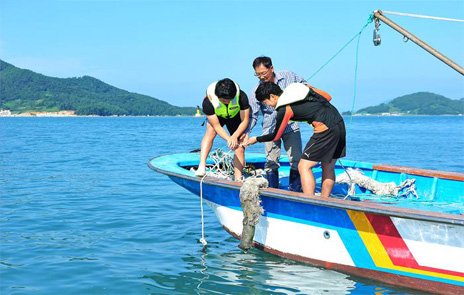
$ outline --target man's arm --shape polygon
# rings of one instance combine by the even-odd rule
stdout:
[[[295,82],[300,83],[308,84],[306,83],[308,83],[304,77],[297,75],[299,74],[294,73],[295,77],[294,75]]]
[[[232,137],[238,138],[247,128],[249,124],[250,110],[251,109],[247,109],[243,110],[240,110],[240,114],[241,122],[237,129],[233,134]]]
[[[256,86],[251,92],[249,96],[248,97],[248,101],[250,106],[249,117],[249,123],[248,127],[245,131],[245,133],[250,134],[252,130],[255,126],[257,122],[259,114],[260,108],[261,110],[260,105],[256,98],[255,93],[257,86]]]
[[[218,117],[214,114],[215,115],[208,115],[207,118],[209,123],[220,137],[227,141],[231,140],[230,139],[230,137],[223,127],[220,125]]]
[[[279,108],[277,112],[276,119],[276,124],[275,128],[273,132],[262,136],[258,136],[255,141],[262,142],[275,141],[281,138],[282,135],[289,121],[293,116],[294,115],[292,110],[290,106],[288,104],[287,106]]]

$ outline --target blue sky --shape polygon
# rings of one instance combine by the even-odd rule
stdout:
[[[65,78],[89,75],[122,89],[152,96],[178,106],[191,106],[200,105],[208,83],[226,77],[233,78],[248,93],[257,82],[251,65],[254,58],[264,54],[272,58],[276,70],[291,70],[307,78],[314,73],[363,27],[373,10],[380,10],[464,19],[464,1],[215,1],[169,1],[55,0],[0,0],[0,58],[20,68],[26,68],[49,76]],[[375,47],[372,42],[373,22],[363,31],[360,42],[357,95],[354,109],[381,103],[402,95],[420,91],[431,91],[456,100],[464,97],[464,77],[410,41],[405,44],[401,35],[386,25],[381,25],[382,46]],[[387,16],[460,65],[464,67],[464,23],[429,20],[391,15]],[[351,110],[353,101],[356,42],[352,43],[320,72],[308,82],[312,85],[332,94],[334,104],[342,111]]]

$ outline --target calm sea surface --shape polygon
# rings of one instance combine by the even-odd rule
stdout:
[[[160,118],[92,118],[19,118],[0,118],[0,294],[373,294],[418,294],[416,291],[384,285],[371,281],[285,259],[254,249],[245,254],[237,247],[238,241],[224,231],[209,208],[205,210],[205,232],[209,247],[206,253],[202,252],[199,198],[171,182],[167,177],[151,171],[147,166],[148,159],[163,154],[190,151],[199,147],[205,127],[201,127],[202,119],[174,117]],[[348,131],[347,159],[452,171],[464,172],[464,117],[354,117],[351,123],[349,118],[345,118]],[[311,133],[310,128],[303,126],[304,144]],[[214,147],[225,147],[225,142],[217,137]],[[260,152],[265,148],[261,145],[255,145],[250,150]]]

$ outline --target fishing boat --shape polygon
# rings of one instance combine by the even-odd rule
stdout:
[[[269,188],[261,190],[260,197],[264,211],[256,228],[253,243],[254,247],[283,257],[387,283],[431,292],[447,294],[464,294],[464,174],[387,165],[379,165],[344,160],[336,163],[336,176],[340,175],[350,168],[360,170],[365,175],[381,183],[394,182],[399,184],[408,179],[414,179],[419,200],[412,196],[395,198],[372,196],[372,192],[356,185],[356,193],[348,198],[342,198],[349,190],[349,184],[336,184],[333,191],[335,197],[327,198],[306,195],[287,190],[289,170],[288,158],[282,157],[279,189]],[[195,176],[193,171],[199,161],[199,153],[185,153],[155,157],[147,163],[152,170],[166,175],[174,182],[196,195],[200,196],[214,212],[223,228],[236,238],[241,239],[243,214],[240,202],[240,190],[242,183],[208,176],[201,178]],[[265,154],[246,153],[246,163],[255,169],[263,169],[266,161]],[[319,184],[322,172],[321,167],[314,167],[313,172]]]
[[[420,169],[343,160],[338,160],[335,170],[337,180],[345,178],[349,171],[355,171],[379,184],[392,184],[398,188],[395,195],[379,195],[371,188],[353,182],[350,176],[348,181],[335,184],[331,197],[327,198],[306,195],[288,190],[290,168],[286,157],[281,157],[279,178],[280,188],[265,188],[258,192],[263,211],[252,237],[252,245],[256,248],[287,258],[395,285],[441,294],[464,294],[464,174],[460,173]],[[196,177],[193,172],[199,162],[199,153],[185,153],[155,157],[147,163],[152,170],[166,175],[173,181],[204,200],[214,212],[223,228],[233,236],[242,240],[244,211],[241,206],[240,191],[244,184],[212,176]],[[381,45],[379,25],[381,21],[403,35],[405,41],[410,40],[464,76],[464,69],[430,46],[386,17],[384,11],[374,11],[370,21],[375,21],[374,45]],[[264,154],[246,153],[246,162],[250,170],[255,171],[264,169],[266,158]],[[321,183],[322,171],[319,165],[312,169],[317,183]],[[405,184],[410,184],[409,188],[401,194]],[[418,17],[426,16],[408,15]]]

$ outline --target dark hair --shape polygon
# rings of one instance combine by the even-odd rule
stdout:
[[[270,57],[264,56],[260,56],[256,58],[255,59],[252,65],[254,69],[260,65],[262,64],[264,66],[268,69],[271,67],[272,67],[272,61]]]
[[[228,78],[224,78],[226,79],[219,80],[216,85],[215,90],[215,95],[220,98],[228,99],[232,99],[236,96],[237,92],[237,88],[232,80]]]
[[[258,87],[255,92],[256,99],[261,102],[265,100],[265,99],[269,99],[271,94],[273,94],[279,96],[283,93],[282,89],[276,84],[272,82],[264,82],[266,83],[261,83]]]

